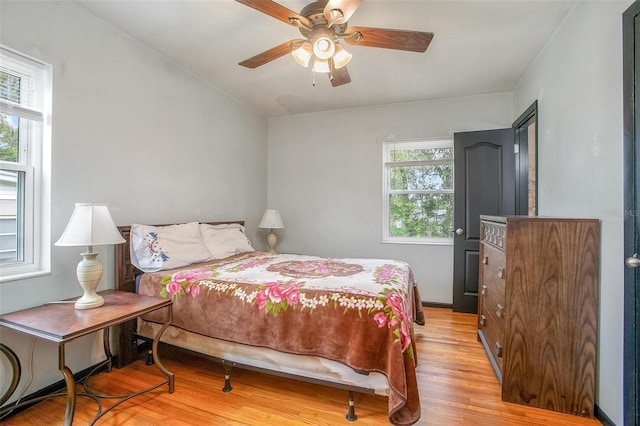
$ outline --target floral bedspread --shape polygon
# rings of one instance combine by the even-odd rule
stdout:
[[[421,312],[420,300],[410,267],[405,262],[371,259],[341,259],[289,254],[273,254],[262,252],[248,252],[227,258],[194,265],[186,269],[163,271],[144,275],[139,286],[139,293],[174,298],[174,326],[204,335],[254,346],[260,346],[291,353],[319,356],[343,363],[360,372],[381,372],[387,376],[391,388],[389,398],[389,419],[394,425],[414,424],[420,418],[420,405],[415,372],[417,360],[413,335],[413,322]],[[161,321],[158,313],[151,313],[144,319]]]

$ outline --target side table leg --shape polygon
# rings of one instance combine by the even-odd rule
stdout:
[[[152,344],[152,353],[154,362],[156,366],[167,378],[169,393],[174,393],[174,379],[175,381],[174,373],[169,371],[164,367],[157,354],[157,349],[160,338],[166,329],[172,322],[173,318],[172,311],[172,305],[167,306],[168,312],[168,320],[157,333]]]
[[[12,377],[11,382],[9,386],[6,390],[4,394],[0,398],[0,406],[2,406],[12,395],[15,391],[20,380],[21,376],[21,365],[19,359],[15,353],[7,346],[1,343],[0,344],[0,352],[4,354],[10,362],[12,370]]]
[[[109,337],[110,333],[109,334],[109,329],[108,327],[104,329],[103,330],[103,344],[105,356],[106,356],[108,361],[107,366],[107,372],[111,372],[112,370],[112,361],[113,357],[111,352],[110,349]]]
[[[65,355],[64,344],[59,344],[59,369],[64,377],[67,393],[66,409],[65,414],[64,426],[71,426],[73,422],[73,417],[74,417],[76,401],[75,382],[72,372],[65,364]]]

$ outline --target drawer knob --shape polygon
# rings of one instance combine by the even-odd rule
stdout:
[[[497,304],[496,316],[499,318],[501,318],[503,316],[504,312],[504,308],[501,304]]]
[[[486,285],[482,285],[481,295],[484,296],[487,294],[487,287]]]
[[[498,269],[498,274],[497,274],[500,279],[503,279],[505,274],[504,273],[504,267],[503,269],[502,267]]]
[[[502,358],[502,346],[500,342],[496,342],[495,344],[496,356],[500,358]]]
[[[485,326],[486,324],[486,319],[485,315],[481,315],[480,317],[480,321],[479,322],[481,326]]]
[[[484,255],[482,259],[482,263],[486,265],[488,264],[488,256]]]

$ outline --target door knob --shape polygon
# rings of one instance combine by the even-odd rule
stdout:
[[[463,235],[464,231],[462,228],[457,228],[455,232],[458,235]]]
[[[632,256],[627,258],[625,262],[628,267],[633,268],[638,268],[640,265],[640,259],[637,254],[635,254]]]

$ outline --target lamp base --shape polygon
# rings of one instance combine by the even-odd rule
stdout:
[[[275,248],[275,246],[277,242],[277,237],[275,233],[274,234],[273,229],[271,229],[268,235],[267,240],[269,249],[269,253],[274,254],[276,253]]]
[[[78,280],[84,292],[83,296],[75,302],[75,309],[90,309],[99,307],[104,305],[104,298],[96,293],[96,289],[100,281],[102,273],[102,265],[96,258],[99,253],[88,252],[82,253],[83,259],[79,263],[76,270]]]
[[[104,305],[104,300],[102,296],[95,294],[95,298],[86,298],[86,294],[75,302],[75,309],[90,309],[99,307]]]

